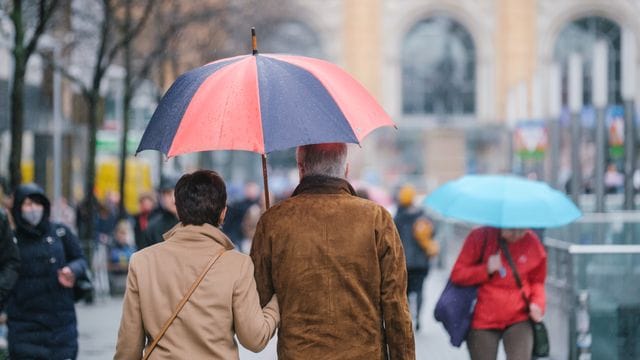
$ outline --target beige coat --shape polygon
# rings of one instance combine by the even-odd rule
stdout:
[[[370,201],[358,198],[349,183],[341,179],[315,176],[308,176],[303,178],[292,197],[266,211],[258,224],[251,253],[255,263],[258,288],[262,301],[266,304],[274,293],[278,294],[282,323],[278,335],[278,360],[314,359],[415,360],[415,345],[406,293],[407,275],[403,248],[392,218],[384,208]]]
[[[234,250],[231,242],[219,229],[207,224],[199,226],[179,224],[164,235],[165,241],[135,253],[130,263],[122,316],[114,359],[140,360],[142,356],[144,347],[151,343],[154,335],[158,334],[164,323],[171,315],[184,295],[214,255],[222,249],[227,249],[213,266],[152,353],[150,359],[239,359],[238,350],[233,338],[235,334],[243,346],[255,352],[262,350],[274,334],[279,322],[278,306],[274,297],[263,310],[260,305],[253,274],[253,264],[249,257]]]

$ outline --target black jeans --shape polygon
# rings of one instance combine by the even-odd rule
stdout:
[[[427,269],[408,269],[408,279],[407,294],[408,298],[411,293],[417,293],[416,304],[416,328],[419,329],[420,325],[420,315],[423,299],[423,288],[424,282],[428,274],[429,270]]]

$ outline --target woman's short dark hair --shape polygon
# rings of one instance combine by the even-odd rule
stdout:
[[[175,202],[178,216],[183,225],[200,225],[207,223],[217,227],[220,221],[220,216],[226,205],[227,198],[226,187],[224,181],[221,176],[214,171],[208,170],[199,170],[189,174],[185,174],[180,178],[175,187]]]

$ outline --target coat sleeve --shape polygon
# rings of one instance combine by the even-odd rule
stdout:
[[[123,302],[122,313],[116,346],[116,352],[114,356],[114,360],[118,360],[141,359],[145,342],[145,336],[140,306],[139,291],[137,277],[136,261],[137,254],[134,254],[130,260],[126,289]]]
[[[478,260],[481,256],[486,230],[482,229],[475,229],[467,237],[465,241],[451,273],[451,281],[458,285],[464,286],[477,285],[485,282],[489,280],[489,275],[486,262],[482,261],[478,262]]]
[[[18,277],[18,272],[20,263],[19,250],[17,245],[14,241],[14,237],[7,218],[2,214],[0,214],[0,309],[2,309],[4,303],[15,282]]]
[[[545,289],[545,285],[544,285],[547,273],[547,259],[546,252],[544,248],[536,238],[535,246],[537,247],[537,251],[540,255],[540,263],[530,271],[528,275],[528,279],[531,289],[530,302],[539,305],[543,312],[545,312],[546,300]]]
[[[401,359],[415,359],[415,343],[406,292],[407,288],[407,273],[404,252],[398,232],[389,213],[381,209],[376,231],[378,250],[379,263],[381,274],[381,303],[385,334],[390,360]]]
[[[279,324],[280,319],[277,299],[274,295],[264,308],[261,308],[258,294],[254,277],[254,268],[250,258],[242,257],[247,260],[242,263],[239,277],[234,285],[233,300],[233,310],[234,326],[239,342],[246,348],[254,352],[259,352],[265,347],[273,336]]]
[[[65,265],[69,267],[75,275],[76,279],[82,276],[87,271],[88,266],[81,249],[77,236],[69,229],[66,226],[58,225],[58,229],[65,232],[60,236],[64,244],[64,248],[66,260],[66,264]]]
[[[255,266],[255,279],[257,286],[261,306],[265,306],[269,301],[275,292],[272,280],[271,271],[272,271],[271,256],[271,246],[269,238],[265,234],[264,224],[262,220],[260,220],[257,225],[252,244],[250,255]]]

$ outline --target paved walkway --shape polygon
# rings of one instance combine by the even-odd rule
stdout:
[[[117,298],[99,299],[95,304],[91,305],[78,304],[77,309],[78,314],[80,353],[78,359],[85,360],[104,360],[113,358],[121,311],[121,299]],[[440,270],[435,270],[429,275],[425,288],[425,304],[423,308],[422,320],[423,328],[416,335],[416,349],[417,359],[454,360],[469,360],[465,347],[458,349],[449,345],[447,335],[442,326],[433,319],[433,309],[436,301],[446,282],[448,272]],[[264,351],[257,355],[241,348],[240,359],[245,360],[268,360],[277,359],[276,352],[276,341],[275,337]]]

